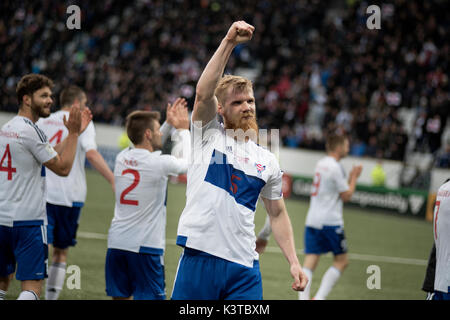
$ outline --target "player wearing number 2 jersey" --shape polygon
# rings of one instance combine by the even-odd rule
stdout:
[[[78,140],[74,163],[68,177],[61,177],[51,172],[47,174],[46,180],[47,186],[47,202],[46,206],[48,218],[48,244],[53,245],[52,258],[52,263],[49,269],[45,295],[46,300],[57,300],[63,287],[66,270],[66,263],[69,246],[76,246],[76,233],[81,211],[85,201],[87,190],[85,172],[85,159],[87,158],[93,167],[97,169],[114,188],[114,177],[112,172],[101,155],[97,150],[94,125],[91,121],[88,126],[80,136]],[[82,110],[86,108],[87,99],[86,95],[82,89],[72,85],[62,90],[60,97],[61,110],[51,114],[48,118],[40,119],[37,124],[49,138],[49,142],[54,146],[67,137],[68,131],[63,122],[63,117],[68,117],[71,106],[75,103],[79,103]]]
[[[187,172],[187,159],[190,142],[189,124],[185,99],[177,99],[173,106],[168,107],[168,118],[173,116],[179,117],[179,121],[171,121],[178,130],[172,134],[172,140],[187,149],[180,158],[170,155],[162,155],[160,150],[162,146],[158,112],[135,111],[127,117],[127,133],[135,148],[128,148],[119,153],[116,159],[114,173],[116,181],[116,201],[114,215],[108,235],[108,248],[105,267],[106,287],[107,295],[117,299],[128,299],[132,297],[136,300],[148,300],[165,299],[165,292],[163,254],[165,247],[166,204],[168,176]],[[172,113],[173,108],[179,110]]]
[[[357,179],[362,171],[362,166],[354,166],[347,179],[343,168],[339,161],[349,153],[349,142],[346,137],[339,135],[330,135],[326,140],[327,156],[318,162],[315,169],[309,209],[307,214],[304,238],[305,242],[305,255],[304,269],[310,279],[319,261],[320,255],[332,251],[334,255],[333,265],[327,270],[322,279],[321,284],[315,298],[317,300],[324,300],[348,264],[347,249],[344,233],[343,210],[343,202],[350,200],[355,188]],[[299,294],[299,299],[304,300],[309,299],[311,281],[304,291]]]
[[[450,181],[448,181],[439,188],[437,195],[434,213],[434,238],[436,249],[436,263],[434,289],[435,291],[433,298],[435,300],[450,300]]]
[[[45,133],[34,123],[41,117],[49,117],[52,103],[51,90],[53,83],[50,79],[41,75],[31,74],[23,77],[19,82],[16,89],[18,100],[20,105],[18,115],[4,125],[0,131],[0,299],[3,299],[9,284],[10,276],[15,271],[17,263],[16,279],[21,280],[22,291],[18,299],[26,299],[30,300],[39,299],[42,281],[47,275],[47,251],[46,228],[47,220],[45,208],[46,187],[45,182],[45,166],[59,175],[68,175],[74,159],[78,137],[92,117],[89,111],[84,112],[85,120],[83,125],[79,106],[74,107],[70,114],[69,121],[63,120],[69,132],[67,138],[54,148],[49,143]]]

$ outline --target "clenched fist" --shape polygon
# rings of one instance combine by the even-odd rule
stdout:
[[[225,38],[226,40],[230,41],[236,45],[242,43],[249,41],[252,37],[255,29],[252,25],[249,24],[244,21],[237,21],[232,24]]]

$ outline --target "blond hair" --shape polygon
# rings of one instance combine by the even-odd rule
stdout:
[[[333,152],[337,149],[336,148],[344,144],[345,142],[348,138],[346,135],[338,134],[333,133],[328,136],[326,140],[326,151],[329,152]]]
[[[252,82],[248,79],[240,76],[230,75],[224,75],[220,80],[215,90],[214,94],[218,100],[219,104],[224,105],[227,95],[227,91],[229,87],[233,87],[233,92],[242,92],[246,90],[253,90]]]

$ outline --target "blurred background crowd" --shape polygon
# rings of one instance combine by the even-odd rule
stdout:
[[[332,131],[346,132],[351,136],[351,155],[404,161],[408,152],[419,152],[433,155],[433,165],[448,168],[450,163],[450,138],[443,135],[449,116],[450,1],[384,1],[381,5],[381,30],[369,30],[366,25],[368,3],[357,1],[280,0],[222,1],[209,0],[175,1],[153,0],[121,1],[25,1],[1,0],[0,5],[0,111],[17,112],[15,86],[22,75],[32,72],[46,74],[56,81],[55,94],[68,84],[77,84],[85,89],[95,122],[122,125],[127,114],[134,109],[158,110],[164,112],[167,103],[179,96],[187,97],[192,109],[196,83],[204,67],[233,21],[242,19],[256,26],[256,31],[252,41],[235,49],[225,72],[249,76],[254,82],[258,121],[261,128],[280,129],[283,146],[323,150],[325,136]],[[72,4],[79,5],[82,11],[81,30],[68,30],[66,8]]]

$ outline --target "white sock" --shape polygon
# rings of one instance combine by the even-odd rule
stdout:
[[[341,273],[338,269],[333,266],[331,266],[326,272],[323,277],[318,291],[314,299],[317,300],[325,300],[328,295],[339,278],[341,274]]]
[[[46,300],[57,300],[63,287],[66,271],[66,263],[52,263],[49,269],[48,275],[48,279],[46,281],[46,291],[45,296]]]
[[[299,300],[309,300],[310,298],[310,290],[312,281],[313,273],[310,269],[306,268],[303,268],[303,270],[309,280],[307,285],[304,290],[299,292]]]
[[[7,292],[3,290],[0,289],[0,300],[5,300],[5,297]]]
[[[36,293],[34,291],[30,290],[25,290],[27,291],[22,291],[17,299],[18,300],[40,300]]]

